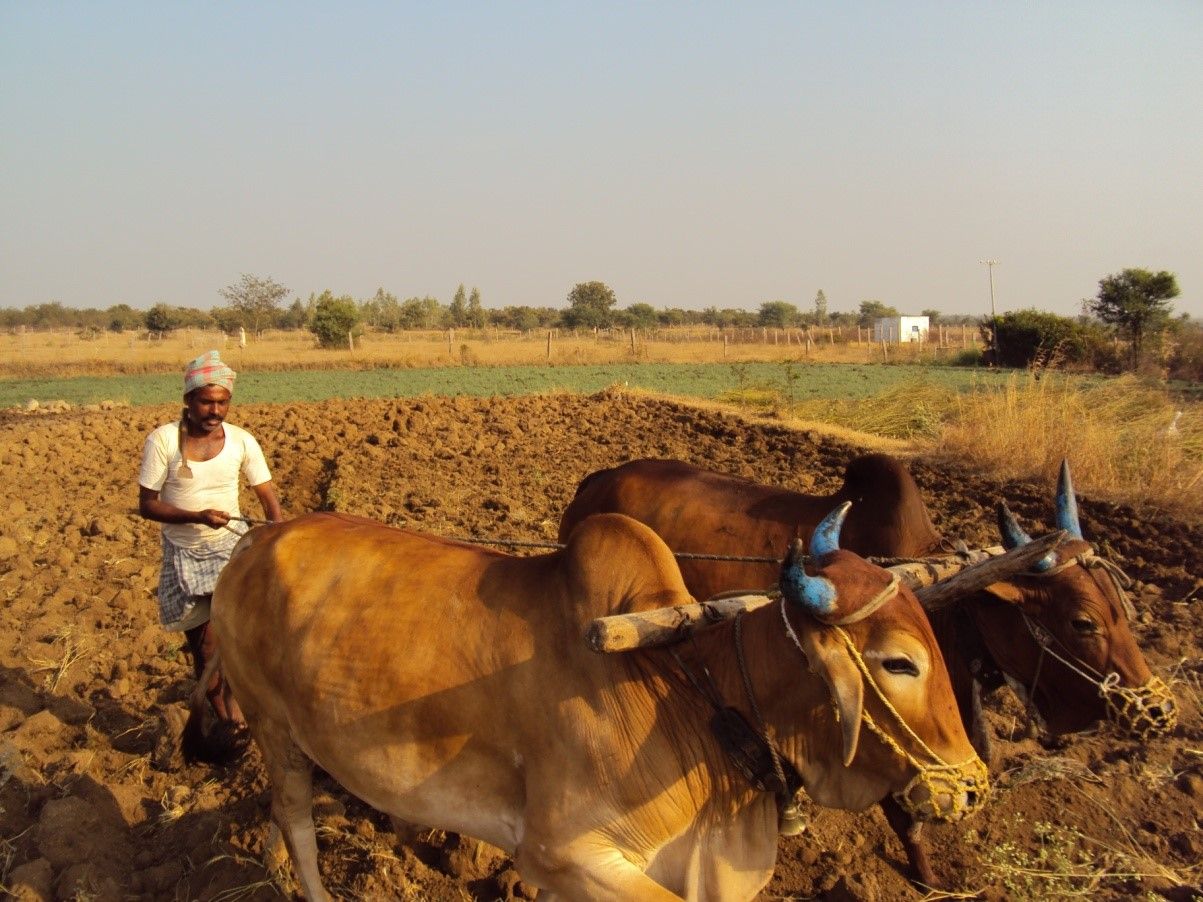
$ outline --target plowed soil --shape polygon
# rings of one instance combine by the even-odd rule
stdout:
[[[136,471],[144,435],[179,412],[170,406],[0,418],[0,824],[0,879],[18,898],[266,900],[280,895],[259,863],[269,808],[266,787],[256,753],[231,770],[184,766],[178,753],[178,734],[192,675],[179,636],[159,628],[154,597],[160,554],[158,527],[136,515]],[[637,457],[670,457],[806,491],[834,491],[855,448],[814,433],[618,392],[589,397],[557,396],[483,400],[430,398],[287,405],[235,405],[229,421],[249,428],[264,445],[287,513],[336,508],[447,536],[550,541],[578,481],[590,472]],[[986,810],[967,823],[926,829],[936,870],[947,887],[993,899],[1077,892],[1101,899],[1150,893],[1189,899],[1203,860],[1203,735],[1199,711],[1203,625],[1203,528],[1084,498],[1083,529],[1136,579],[1137,633],[1153,669],[1173,685],[1183,712],[1174,735],[1146,743],[1117,737],[1107,727],[1051,748],[1028,735],[1020,705],[1003,689],[986,700],[998,747],[996,790]],[[330,890],[347,898],[496,899],[530,894],[505,857],[433,830],[404,845],[396,842],[385,819],[325,778],[319,778],[318,819],[322,869]],[[778,870],[765,898],[919,899],[902,875],[902,850],[876,809],[860,814],[814,809],[808,833],[780,843]],[[996,481],[930,458],[911,465],[940,530],[974,544],[995,544],[992,505],[1003,497],[1033,532],[1052,515],[1051,487]],[[243,511],[259,514],[249,493]]]

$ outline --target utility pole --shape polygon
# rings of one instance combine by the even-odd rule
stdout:
[[[999,347],[997,331],[997,321],[995,309],[995,302],[993,280],[993,267],[1001,261],[993,259],[979,260],[982,265],[986,265],[988,269],[991,311],[991,332],[994,355],[994,364],[999,365]]]

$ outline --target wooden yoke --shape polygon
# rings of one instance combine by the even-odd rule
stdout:
[[[586,629],[584,640],[590,649],[599,653],[613,653],[674,643],[688,637],[692,631],[755,610],[781,598],[777,589],[725,593],[706,601],[628,614],[607,616],[593,620]],[[995,554],[993,549],[971,552],[969,556],[940,557],[886,568],[913,590],[926,609],[935,610],[991,584],[1005,580],[1031,567],[1059,544],[1067,533],[1058,530],[1004,554]]]
[[[597,618],[590,623],[585,634],[585,643],[595,652],[608,653],[669,644],[686,638],[694,629],[736,617],[739,613],[751,611],[770,603],[780,597],[776,590],[759,594],[746,594],[729,597],[722,596],[702,602],[635,613]]]

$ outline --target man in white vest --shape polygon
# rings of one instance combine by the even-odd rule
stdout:
[[[236,375],[213,350],[187,364],[184,380],[184,407],[180,420],[156,428],[145,441],[139,478],[139,511],[143,517],[162,523],[163,561],[158,591],[160,618],[165,629],[184,632],[198,680],[216,650],[208,626],[212,590],[242,532],[228,524],[239,516],[239,482],[241,474],[255,493],[268,521],[279,521],[283,516],[260,445],[247,431],[226,422]],[[216,673],[206,691],[218,720],[236,728],[242,724],[242,715],[232,698],[227,697],[220,675]]]

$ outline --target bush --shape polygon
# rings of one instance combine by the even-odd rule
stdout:
[[[1203,325],[1196,321],[1180,321],[1172,328],[1172,340],[1167,363],[1168,376],[1172,379],[1194,382],[1203,382]]]
[[[353,299],[347,296],[334,298],[329,291],[324,291],[317,301],[308,328],[317,337],[319,346],[326,348],[346,347],[349,333],[357,337],[363,332],[359,325],[359,308]]]
[[[1035,364],[1070,363],[1094,366],[1104,363],[1112,356],[1102,329],[1094,324],[1082,322],[1031,308],[1007,313],[996,318],[998,351],[997,362],[1003,366],[1026,367]],[[989,324],[988,320],[982,331],[988,334]]]
[[[158,303],[147,311],[144,317],[145,327],[152,332],[163,334],[170,332],[181,325],[182,317],[177,309],[163,303]]]
[[[982,366],[985,362],[985,355],[982,349],[976,348],[966,348],[961,350],[953,356],[947,360],[947,364],[951,366],[969,367]]]

